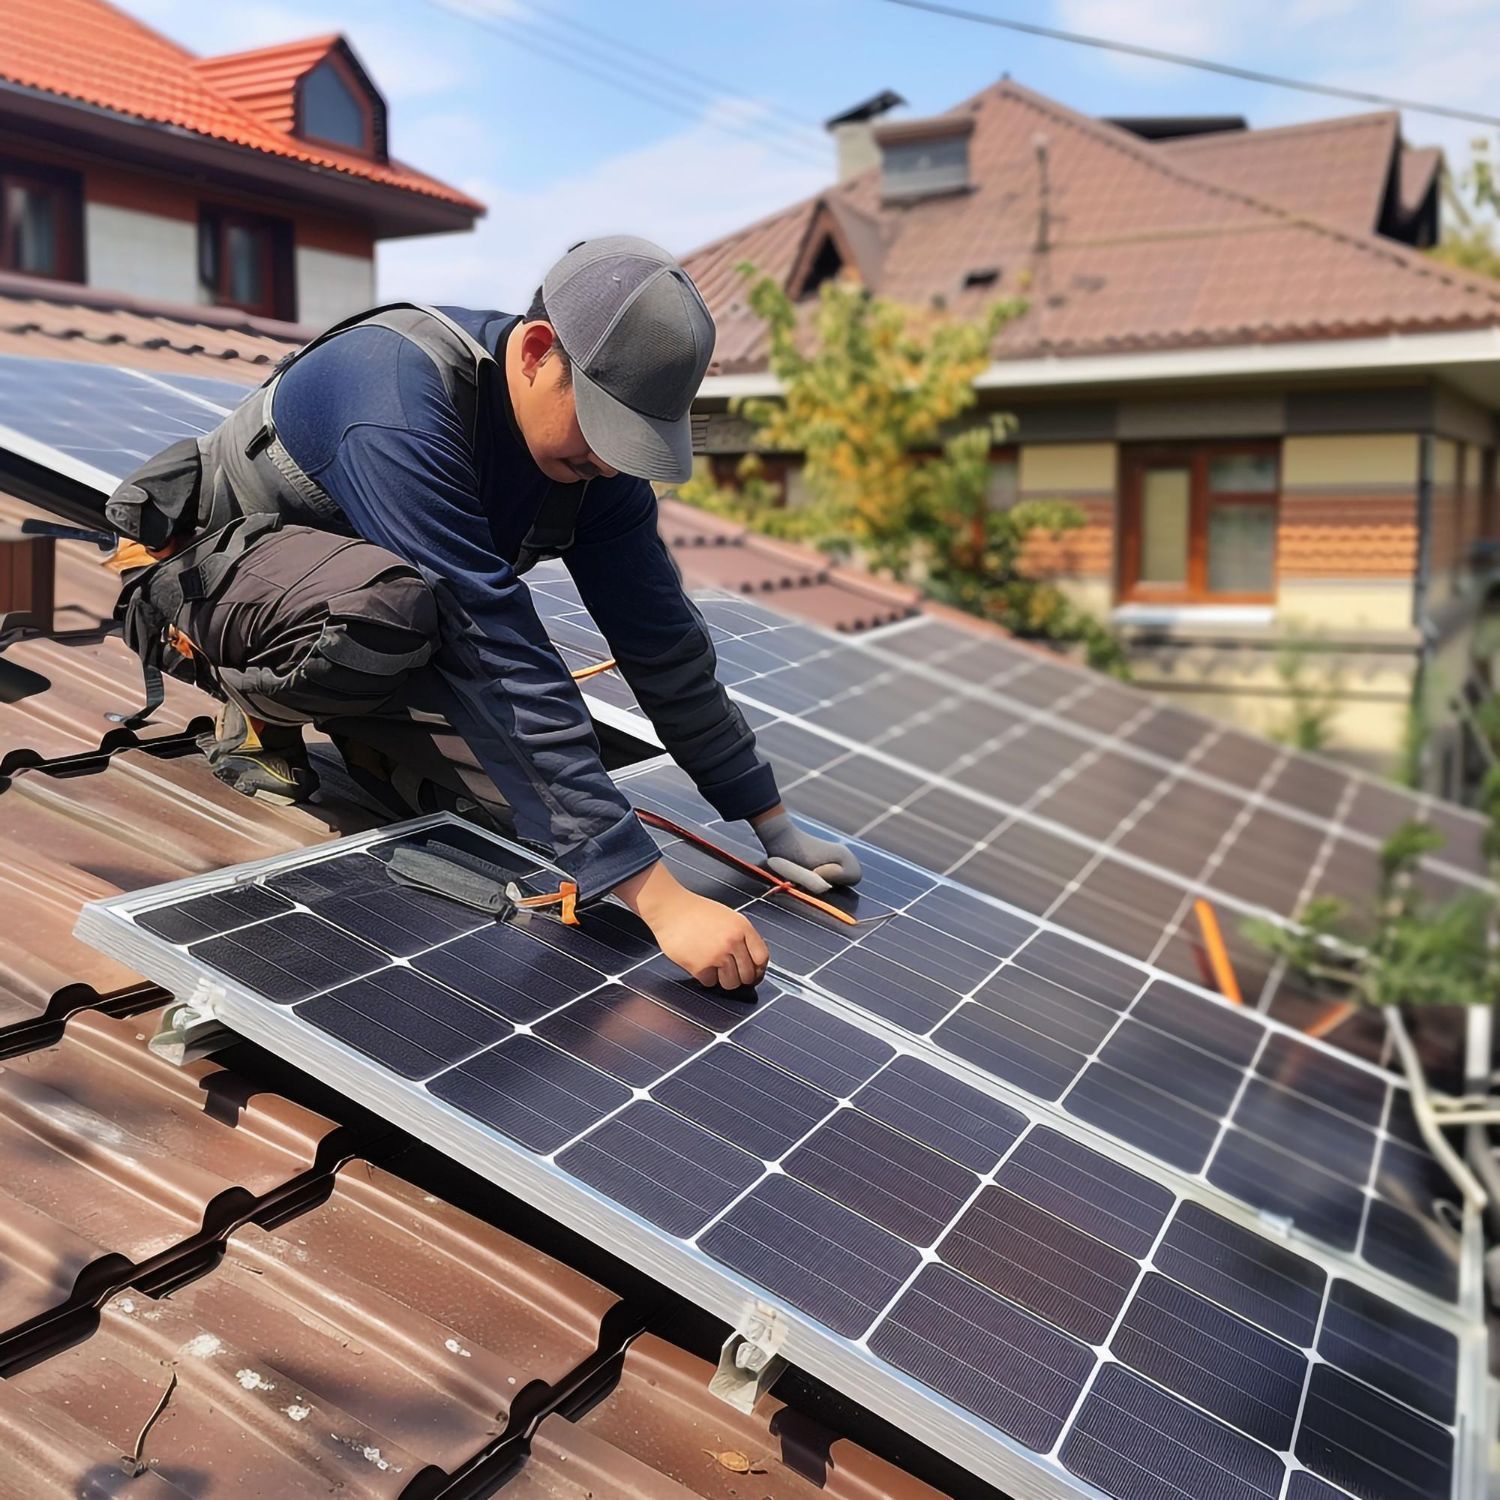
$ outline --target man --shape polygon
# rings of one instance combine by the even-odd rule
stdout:
[[[853,853],[792,824],[746,722],[716,680],[713,645],[658,534],[652,480],[683,481],[691,470],[689,408],[713,352],[713,319],[689,277],[666,252],[642,239],[617,235],[578,244],[549,271],[526,317],[398,304],[341,324],[307,346],[206,438],[174,445],[119,487],[107,508],[112,522],[159,561],[127,577],[121,608],[128,638],[147,662],[196,679],[226,701],[207,754],[217,776],[244,793],[282,802],[304,800],[317,785],[300,738],[308,721],[328,731],[355,775],[417,811],[477,803],[505,826],[550,845],[586,900],[610,890],[646,922],[666,956],[701,982],[731,988],[758,982],[769,960],[765,943],[745,917],[680,885],[606,772],[583,700],[542,627],[520,574],[540,556],[560,554],[659,738],[723,818],[749,820],[775,871],[815,891],[860,879]]]

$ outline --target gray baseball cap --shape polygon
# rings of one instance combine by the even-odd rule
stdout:
[[[611,467],[642,478],[673,482],[686,481],[692,470],[690,408],[711,358],[716,334],[712,316],[692,280],[668,252],[645,239],[618,234],[578,243],[546,273],[542,290],[548,318],[570,360],[579,425],[592,450]]]

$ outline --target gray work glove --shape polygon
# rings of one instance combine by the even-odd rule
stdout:
[[[767,867],[783,879],[814,895],[821,895],[835,886],[852,885],[861,879],[862,872],[855,854],[843,844],[813,835],[798,827],[784,811],[753,826],[765,850]]]

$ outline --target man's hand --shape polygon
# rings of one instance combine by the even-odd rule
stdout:
[[[783,804],[778,804],[750,821],[767,855],[766,865],[772,872],[813,895],[822,895],[833,887],[851,885],[861,880],[862,872],[855,854],[843,844],[815,836],[796,826]]]
[[[764,976],[770,953],[750,921],[730,908],[687,890],[660,861],[614,888],[614,893],[648,924],[664,955],[703,985],[732,989],[757,984]]]

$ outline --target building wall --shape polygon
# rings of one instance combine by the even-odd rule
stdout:
[[[205,301],[197,276],[197,227],[194,221],[100,202],[85,202],[84,211],[85,250],[88,285],[152,300],[189,304]]]
[[[299,210],[289,215],[283,203],[225,191],[186,176],[144,170],[0,130],[0,155],[77,172],[82,183],[84,279],[88,286],[150,300],[203,305],[211,301],[198,276],[198,222],[203,205],[242,210],[290,222],[293,246],[295,318],[312,324],[329,323],[374,303],[374,239],[369,228],[345,218]]]
[[[375,304],[374,265],[372,258],[300,244],[294,249],[298,321],[314,327],[325,327]]]

